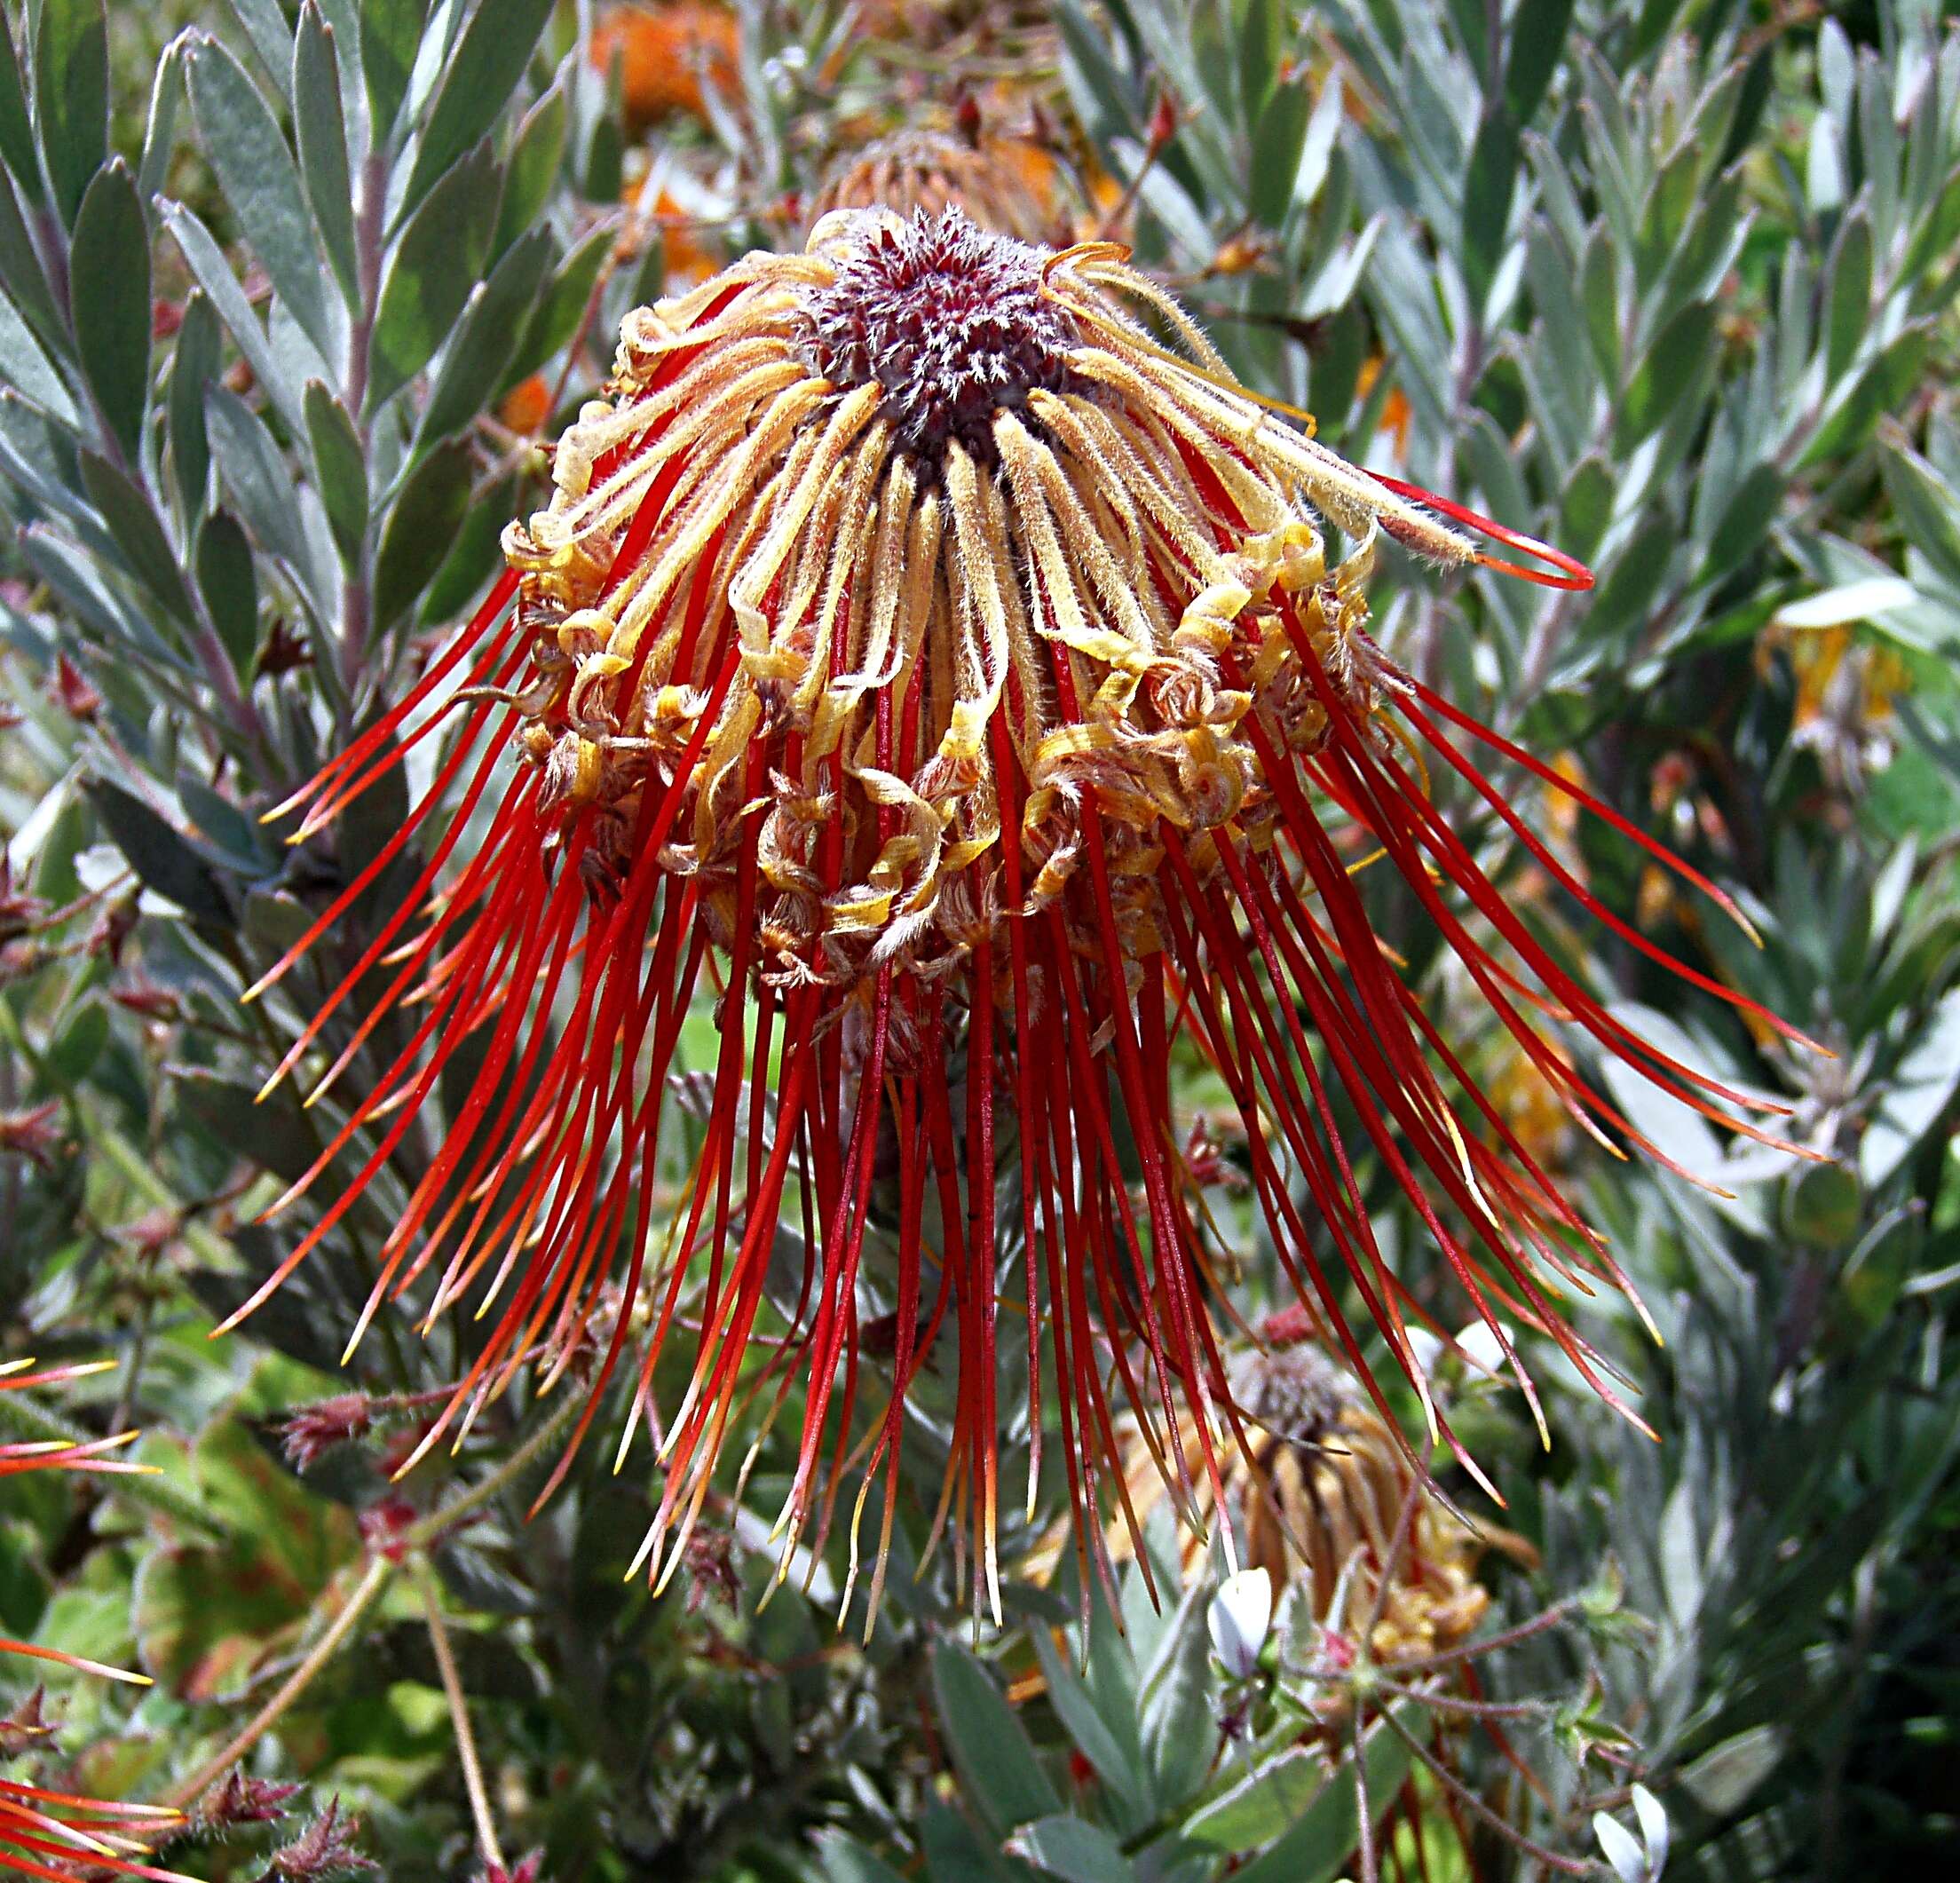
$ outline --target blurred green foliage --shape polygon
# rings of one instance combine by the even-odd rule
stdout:
[[[260,816],[397,691],[497,566],[497,532],[545,488],[538,436],[601,379],[619,316],[681,269],[792,239],[825,162],[905,119],[958,122],[962,99],[1042,153],[1059,219],[1120,229],[1253,386],[1312,410],[1334,447],[1565,547],[1600,572],[1586,597],[1396,566],[1381,584],[1377,631],[1396,657],[1592,787],[1736,895],[1762,944],[1664,885],[1608,829],[1563,831],[1606,905],[1830,1048],[1794,1052],[1557,910],[1462,779],[1435,779],[1436,797],[1545,930],[1661,1046],[1790,1106],[1789,1135],[1830,1162],[1719,1141],[1700,1116],[1626,1081],[1616,1100],[1707,1189],[1543,1128],[1660,1325],[1656,1350],[1623,1302],[1586,1303],[1586,1331],[1634,1380],[1656,1445],[1555,1370],[1549,1455],[1513,1400],[1474,1392],[1462,1415],[1543,1566],[1491,1570],[1494,1634],[1551,1613],[1477,1664],[1534,1783],[1482,1741],[1461,1747],[1461,1778],[1483,1809],[1575,1862],[1638,1862],[1589,1825],[1640,1776],[1672,1823],[1671,1877],[1882,1874],[1952,1848],[1960,1669],[1960,1403],[1946,1323],[1960,1282],[1960,38],[1921,0],[1829,12],[1774,1],[1062,0],[1060,4],[744,5],[734,83],[700,75],[701,111],[640,124],[629,60],[595,64],[583,0],[242,0],[172,12],[27,0],[0,44],[0,1357],[116,1355],[122,1365],[30,1429],[143,1424],[154,1478],[10,1481],[0,1507],[0,1632],[150,1672],[145,1694],[60,1678],[60,1770],[112,1797],[182,1788],[346,1616],[359,1646],[329,1658],[250,1760],[350,1802],[388,1875],[466,1876],[477,1863],[439,1656],[454,1655],[507,1854],[542,1847],[544,1877],[1312,1879],[1354,1872],[1363,1792],[1393,1863],[1447,1877],[1520,1873],[1535,1861],[1439,1788],[1395,1705],[1345,1739],[1315,1727],[1332,1681],[1297,1609],[1248,1672],[1213,1658],[1205,1571],[1189,1581],[1158,1533],[1160,1610],[1126,1583],[1122,1634],[1055,1591],[1014,1582],[1004,1634],[968,1634],[946,1563],[911,1575],[930,1511],[906,1517],[881,1629],[831,1631],[842,1565],[806,1561],[767,1606],[766,1521],[730,1502],[687,1589],[625,1587],[647,1486],[588,1457],[534,1522],[538,1418],[500,1404],[461,1451],[388,1482],[415,1400],[469,1365],[469,1324],[421,1340],[395,1315],[340,1369],[385,1222],[365,1203],[240,1333],[205,1337],[305,1226],[255,1217],[318,1154],[347,1102],[252,1104],[293,1017],[237,999],[391,835],[402,800],[366,799],[329,841],[288,850]],[[348,1391],[375,1398],[375,1424],[297,1474],[273,1436],[292,1407]],[[1449,1015],[1458,994],[1413,901],[1379,891],[1376,920]],[[256,1874],[285,1827],[173,1845],[170,1863],[210,1877]],[[1379,1168],[1359,1168],[1417,1293],[1433,1258]],[[360,954],[389,883],[296,979],[303,1005]],[[1272,1307],[1272,1265],[1247,1221],[1243,1308]],[[436,1104],[395,1155],[410,1183],[440,1138]],[[1502,1089],[1497,1040],[1460,1048]]]

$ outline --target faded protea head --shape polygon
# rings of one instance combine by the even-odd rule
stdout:
[[[1446,566],[1487,560],[1470,537],[1315,443],[1242,391],[1178,307],[1105,243],[1053,253],[972,225],[873,211],[827,218],[803,255],[753,255],[691,294],[628,318],[611,386],[558,443],[551,505],[506,537],[511,575],[404,701],[314,781],[302,833],[319,828],[462,700],[468,717],[421,812],[269,977],[276,980],[461,784],[462,802],[400,909],[294,1045],[282,1072],[307,1056],[351,987],[386,959],[387,990],[323,1071],[335,1080],[390,1009],[419,1001],[417,1025],[296,1195],[358,1141],[365,1161],[253,1303],[305,1255],[384,1163],[460,1041],[474,1040],[474,1089],[388,1238],[375,1301],[433,1273],[431,1317],[467,1294],[496,1309],[488,1341],[429,1442],[593,1325],[603,1342],[593,1400],[630,1350],[668,1471],[647,1549],[671,1573],[737,1418],[770,1420],[801,1387],[802,1441],[783,1520],[794,1538],[858,1472],[892,1523],[906,1396],[929,1360],[960,1389],[942,1515],[963,1510],[991,1579],[997,1505],[996,1301],[1023,1301],[1034,1352],[1028,1425],[1038,1461],[1048,1389],[1083,1549],[1121,1491],[1116,1412],[1138,1422],[1184,1507],[1241,1434],[1208,1317],[1207,1235],[1172,1127],[1166,1061],[1174,1035],[1195,1040],[1237,1104],[1259,1203],[1314,1322],[1374,1391],[1339,1278],[1428,1404],[1401,1284],[1381,1254],[1332,1117],[1340,1096],[1429,1226],[1480,1317],[1523,1318],[1599,1381],[1552,1295],[1611,1262],[1464,1070],[1371,933],[1348,866],[1377,847],[1573,1117],[1644,1143],[1544,1034],[1549,1015],[1693,1105],[1747,1104],[1632,1036],[1534,937],[1429,801],[1414,745],[1465,779],[1553,878],[1592,907],[1585,890],[1465,753],[1463,735],[1571,787],[1397,670],[1366,636],[1366,582],[1383,534]],[[723,989],[711,1093],[677,1207],[653,1194],[677,1040],[693,996]],[[861,1335],[889,1317],[889,1404],[864,1420]],[[695,1358],[679,1404],[651,1404],[654,1361],[684,1323]],[[786,1300],[769,1286],[780,1217],[808,1225],[801,1286]],[[895,1134],[893,1199],[872,1202],[881,1127]],[[1585,573],[1524,539],[1480,525],[1577,587]],[[1005,1224],[990,1174],[1011,1165]],[[1321,518],[1352,545],[1331,563]]]
[[[923,212],[933,217],[955,209],[983,230],[1032,240],[1053,229],[1057,218],[1055,162],[1039,146],[1030,141],[977,132],[970,137],[931,130],[909,129],[879,139],[841,160],[824,181],[813,204],[812,223],[837,210],[881,208],[902,213]]]

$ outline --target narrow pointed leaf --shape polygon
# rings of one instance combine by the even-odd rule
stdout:
[[[320,381],[309,381],[304,394],[308,435],[312,453],[317,487],[343,563],[351,569],[357,565],[367,530],[369,502],[366,456],[357,429],[344,407]]]
[[[257,383],[278,409],[281,418],[289,427],[297,431],[303,423],[296,391],[269,344],[265,331],[217,241],[194,211],[180,203],[166,201],[160,209],[164,225],[178,246],[192,273],[240,350]]]
[[[34,51],[36,121],[56,209],[64,225],[71,227],[85,191],[107,153],[109,76],[106,17],[101,0],[44,0],[39,11]]]
[[[278,295],[325,359],[336,358],[339,341],[331,318],[312,217],[291,152],[271,109],[241,65],[213,38],[193,42],[186,54],[188,87],[201,139],[243,233]]]
[[[451,170],[405,229],[383,279],[372,344],[367,405],[375,410],[413,377],[449,336],[482,269],[494,223],[499,186],[496,163],[486,141]]]
[[[511,358],[541,287],[550,252],[549,231],[534,229],[521,238],[505,255],[486,282],[475,289],[439,372],[419,428],[420,438],[434,441],[469,424],[484,410]]]
[[[451,549],[469,509],[472,473],[471,454],[464,444],[446,445],[430,453],[410,477],[384,523],[376,558],[375,589],[375,624],[377,631],[385,630],[405,613],[431,582]]]
[[[457,42],[436,90],[403,199],[403,213],[412,212],[450,166],[481,138],[502,110],[525,68],[555,0],[498,0],[498,4],[479,5]]]
[[[1061,1802],[1038,1761],[1020,1725],[983,1665],[964,1650],[948,1642],[937,1645],[932,1657],[932,1681],[941,1725],[966,1791],[983,1816],[1000,1832],[1059,1811]]]
[[[188,594],[176,555],[146,496],[124,471],[97,453],[83,451],[79,458],[83,487],[110,531],[125,561],[158,602],[181,622],[193,619]]]
[[[196,580],[207,611],[241,678],[249,678],[257,643],[257,592],[252,550],[242,526],[228,510],[219,510],[206,518],[199,532],[196,550]]]
[[[292,53],[292,97],[300,172],[328,258],[350,311],[359,306],[352,180],[334,36],[311,0],[300,11]]]
[[[138,458],[148,397],[151,332],[149,233],[130,170],[119,156],[99,170],[88,189],[76,218],[70,262],[69,297],[75,333],[83,368],[104,419],[130,463]]]
[[[208,479],[209,456],[204,415],[205,392],[217,376],[221,356],[221,329],[208,296],[195,289],[186,300],[173,352],[165,400],[165,418],[180,529],[188,539],[202,505]]]

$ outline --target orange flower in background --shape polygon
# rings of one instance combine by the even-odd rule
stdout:
[[[418,685],[299,795],[309,835],[462,711],[422,805],[256,990],[273,985],[425,828],[436,841],[408,895],[295,1041],[274,1081],[325,1046],[315,1096],[335,1085],[391,1013],[409,1029],[286,1207],[352,1151],[359,1167],[233,1323],[265,1299],[375,1182],[459,1048],[471,1048],[471,1092],[394,1218],[368,1311],[410,1294],[429,1321],[467,1297],[486,1317],[481,1352],[422,1448],[460,1431],[534,1362],[557,1381],[589,1329],[603,1347],[573,1450],[624,1361],[636,1428],[652,1428],[665,1477],[643,1556],[661,1582],[680,1564],[725,1443],[802,1398],[781,1531],[820,1545],[847,1478],[883,1492],[873,1612],[898,1496],[906,1406],[930,1372],[956,1392],[937,1518],[971,1531],[976,1594],[996,1606],[1000,1437],[1023,1418],[1039,1476],[1049,1386],[1085,1586],[1111,1511],[1135,1526],[1118,1424],[1141,1433],[1185,1514],[1225,1504],[1225,1456],[1254,1452],[1210,1319],[1211,1251],[1184,1173],[1168,1088],[1173,1041],[1188,1040],[1229,1091],[1264,1220],[1308,1323],[1395,1428],[1338,1285],[1347,1285],[1442,1436],[1474,1471],[1430,1394],[1411,1327],[1426,1317],[1380,1248],[1337,1116],[1349,1112],[1529,1395],[1504,1317],[1539,1328],[1608,1399],[1614,1391],[1556,1298],[1621,1271],[1464,1065],[1375,936],[1348,859],[1375,848],[1573,1119],[1663,1156],[1583,1078],[1547,1032],[1554,1021],[1735,1130],[1758,1104],[1644,1042],[1546,948],[1429,797],[1425,765],[1458,777],[1554,882],[1628,944],[1708,993],[1748,1006],[1602,908],[1481,766],[1488,754],[1567,794],[1722,903],[1727,899],[1618,815],[1395,667],[1367,635],[1366,583],[1386,538],[1437,563],[1588,586],[1569,558],[1330,454],[1247,394],[1173,300],[1104,242],[1056,252],[984,231],[952,210],[937,219],[840,212],[796,255],[753,254],[692,292],[628,316],[612,384],[557,443],[552,504],[505,537],[510,573]],[[669,1090],[689,1011],[717,996],[715,1057],[683,1150]],[[997,1404],[997,1316],[1009,1294],[1036,1356],[1023,1413]],[[678,1404],[655,1404],[655,1366],[676,1346],[692,1357]],[[352,1028],[336,1016],[371,973],[383,987]],[[1536,571],[1484,550],[1454,522],[1548,566]],[[867,1358],[890,1389],[866,1413]],[[1319,518],[1352,545],[1332,564]]]
[[[178,1823],[181,1815],[169,1808],[108,1803],[0,1776],[0,1871],[42,1878],[79,1879],[103,1873],[159,1879],[168,1883],[178,1875],[140,1862],[149,1838]],[[0,1442],[0,1477],[50,1469],[103,1475],[145,1472],[149,1468],[110,1456],[138,1436],[131,1430],[93,1440],[24,1440]],[[39,1689],[11,1715],[0,1718],[0,1760],[51,1743],[52,1729],[44,1721]],[[59,1365],[34,1373],[31,1358],[0,1364],[0,1393],[59,1385],[114,1367],[114,1361]],[[39,1644],[0,1638],[0,1653],[64,1665],[119,1681],[147,1686],[147,1678]]]
[[[660,0],[660,4],[624,4],[607,8],[596,24],[589,51],[592,65],[604,74],[620,63],[623,104],[628,123],[637,129],[676,110],[699,116],[706,113],[704,82],[731,93],[738,83],[739,24],[730,9],[707,0]]]
[[[498,419],[511,431],[528,437],[539,431],[550,417],[552,389],[542,375],[533,374],[526,378],[507,393],[498,407]]]

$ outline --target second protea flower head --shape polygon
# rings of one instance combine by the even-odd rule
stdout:
[[[420,1002],[420,1023],[295,1195],[358,1141],[361,1169],[255,1301],[304,1255],[381,1168],[459,1042],[474,1038],[474,1088],[397,1222],[375,1300],[434,1272],[429,1314],[472,1292],[499,1317],[439,1433],[532,1361],[603,1346],[593,1396],[637,1341],[636,1407],[660,1432],[666,1487],[649,1546],[676,1563],[728,1428],[752,1404],[765,1425],[801,1387],[802,1438],[784,1519],[795,1533],[857,1474],[893,1518],[905,1400],[928,1363],[959,1389],[939,1515],[964,1511],[991,1578],[997,1505],[996,1301],[1006,1290],[1029,1317],[1031,1441],[1039,1460],[1047,1381],[1082,1548],[1123,1492],[1111,1401],[1138,1421],[1174,1485],[1218,1480],[1233,1397],[1210,1331],[1205,1212],[1171,1128],[1170,1044],[1189,1038],[1233,1095],[1272,1238],[1320,1327],[1366,1373],[1344,1301],[1357,1301],[1419,1393],[1402,1285],[1381,1255],[1333,1116],[1344,1099],[1484,1317],[1523,1317],[1592,1371],[1548,1291],[1610,1268],[1577,1214],[1480,1094],[1374,938],[1348,868],[1378,849],[1573,1117],[1642,1143],[1543,1032],[1551,1014],[1691,1104],[1746,1104],[1639,1040],[1545,949],[1430,801],[1417,743],[1469,784],[1556,882],[1592,899],[1456,742],[1466,734],[1566,790],[1563,780],[1395,670],[1366,636],[1365,583],[1382,534],[1440,564],[1526,571],[1316,444],[1245,392],[1178,307],[1105,243],[1053,252],[969,224],[869,211],[826,217],[802,255],[753,255],[688,296],[628,317],[612,384],[558,443],[551,505],[506,538],[511,576],[405,701],[315,780],[304,830],[316,829],[462,701],[469,716],[423,810],[267,982],[360,895],[455,785],[462,800],[409,897],[296,1043],[283,1072],[320,1039],[348,990],[385,958],[394,977],[325,1070],[334,1081],[391,1007]],[[677,1153],[668,1088],[690,1001],[719,993],[716,1058],[673,1210],[653,1200]],[[652,1404],[654,1362],[684,1324],[694,1363],[678,1405]],[[858,1402],[873,1325],[893,1390],[868,1423]],[[1554,552],[1451,510],[1575,587],[1590,579]],[[778,1220],[803,1225],[802,1278],[781,1286]],[[457,850],[492,789],[495,809],[470,854]],[[1321,518],[1352,545],[1331,565]],[[1012,1166],[1003,1225],[992,1174]]]

